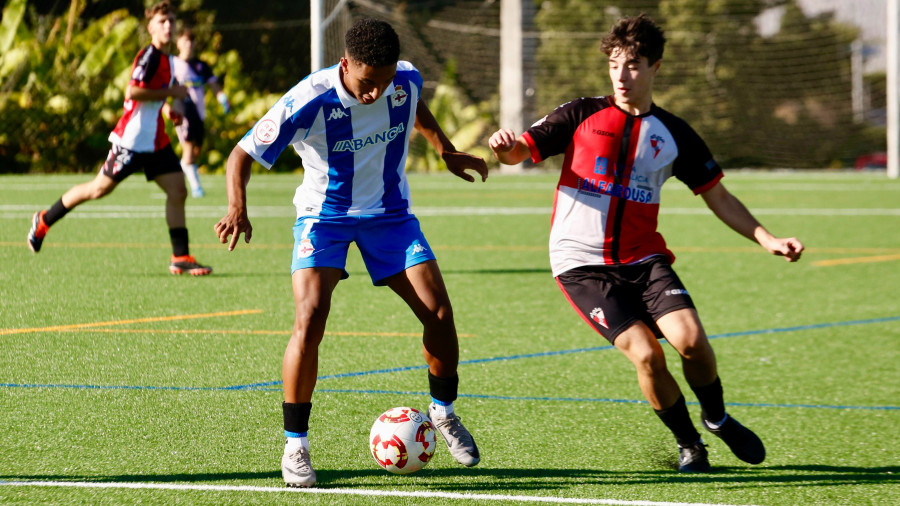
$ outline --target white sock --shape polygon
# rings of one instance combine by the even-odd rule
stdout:
[[[197,164],[194,163],[190,164],[186,164],[182,162],[181,166],[185,175],[186,175],[192,190],[196,190],[202,188],[200,183]]]
[[[285,453],[292,453],[302,446],[304,448],[309,449],[309,444],[307,436],[303,436],[298,438],[294,438],[290,437],[286,439],[285,449]]]
[[[431,403],[430,411],[437,416],[442,417],[446,417],[449,415],[454,413],[454,408],[452,403],[446,406],[443,406],[435,403]]]

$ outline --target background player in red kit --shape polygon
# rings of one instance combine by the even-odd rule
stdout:
[[[723,439],[738,458],[755,465],[765,459],[764,444],[755,434],[726,413],[716,359],[689,294],[672,269],[674,256],[657,230],[661,185],[673,175],[689,186],[725,224],[770,252],[793,262],[799,259],[804,247],[797,238],[774,238],[721,183],[723,173],[703,141],[686,122],[652,103],[653,81],[660,67],[665,40],[663,31],[644,15],[621,19],[602,41],[614,90],[613,96],[580,99],[564,104],[519,136],[506,128],[493,133],[488,144],[501,164],[517,164],[529,158],[536,163],[556,154],[565,154],[555,201],[550,237],[551,270],[566,297],[579,314],[633,363],[643,395],[676,439],[680,450],[679,465],[682,472],[709,472],[707,449],[691,420],[680,388],[667,368],[663,350],[657,339],[664,337],[680,354],[685,378],[701,404],[701,420],[706,429]]]
[[[187,192],[180,162],[172,148],[164,127],[163,115],[176,122],[180,121],[181,115],[171,109],[166,101],[170,96],[181,100],[187,97],[186,88],[176,83],[173,77],[173,57],[163,50],[172,40],[175,24],[175,10],[166,0],[158,3],[146,11],[147,27],[152,42],[138,54],[133,63],[131,79],[125,91],[124,113],[108,138],[112,144],[108,157],[93,180],[73,187],[48,209],[34,214],[27,240],[29,248],[36,253],[40,251],[44,237],[51,226],[83,202],[100,198],[112,192],[119,183],[133,173],[143,171],[148,181],[154,181],[167,193],[166,216],[173,251],[169,268],[172,274],[189,273],[196,276],[211,274],[212,268],[198,264],[189,253],[188,234],[185,224],[185,203]]]

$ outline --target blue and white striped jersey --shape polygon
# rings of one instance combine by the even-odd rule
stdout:
[[[378,101],[368,105],[361,103],[341,85],[339,64],[311,74],[287,92],[243,138],[237,145],[268,169],[287,146],[291,144],[302,159],[304,171],[303,183],[297,188],[294,199],[298,216],[334,216],[409,213],[410,202],[409,187],[404,171],[410,133],[415,123],[416,106],[422,85],[422,76],[410,62],[399,61],[395,78]]]

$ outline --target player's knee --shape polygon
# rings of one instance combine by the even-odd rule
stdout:
[[[166,188],[167,200],[175,202],[182,201],[186,201],[188,195],[187,191],[186,186],[182,185],[173,185],[172,187]]]
[[[711,346],[706,338],[698,334],[687,336],[680,341],[682,343],[678,348],[679,354],[685,359],[691,361],[701,361],[706,360],[713,355]]]
[[[330,303],[322,301],[311,301],[298,304],[296,308],[294,329],[296,334],[298,329],[303,330],[312,327],[320,327],[324,328],[330,309]]]
[[[644,347],[640,349],[631,351],[628,355],[638,371],[647,374],[656,374],[665,370],[666,366],[665,355],[661,347]]]
[[[429,326],[437,326],[441,327],[452,326],[454,325],[454,320],[453,311],[451,305],[448,303],[440,304],[433,308],[429,308],[419,314],[419,318],[424,325]]]
[[[317,349],[323,338],[323,333],[310,332],[310,328],[297,328],[295,327],[292,333],[288,346],[289,348],[293,348],[298,351],[305,352],[311,350]]]

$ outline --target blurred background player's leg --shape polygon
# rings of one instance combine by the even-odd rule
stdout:
[[[176,129],[182,147],[181,168],[191,188],[191,195],[195,198],[200,198],[206,195],[201,183],[198,171],[197,161],[199,157],[205,133],[203,122],[194,104],[188,101],[184,103],[184,117],[181,124]]]

